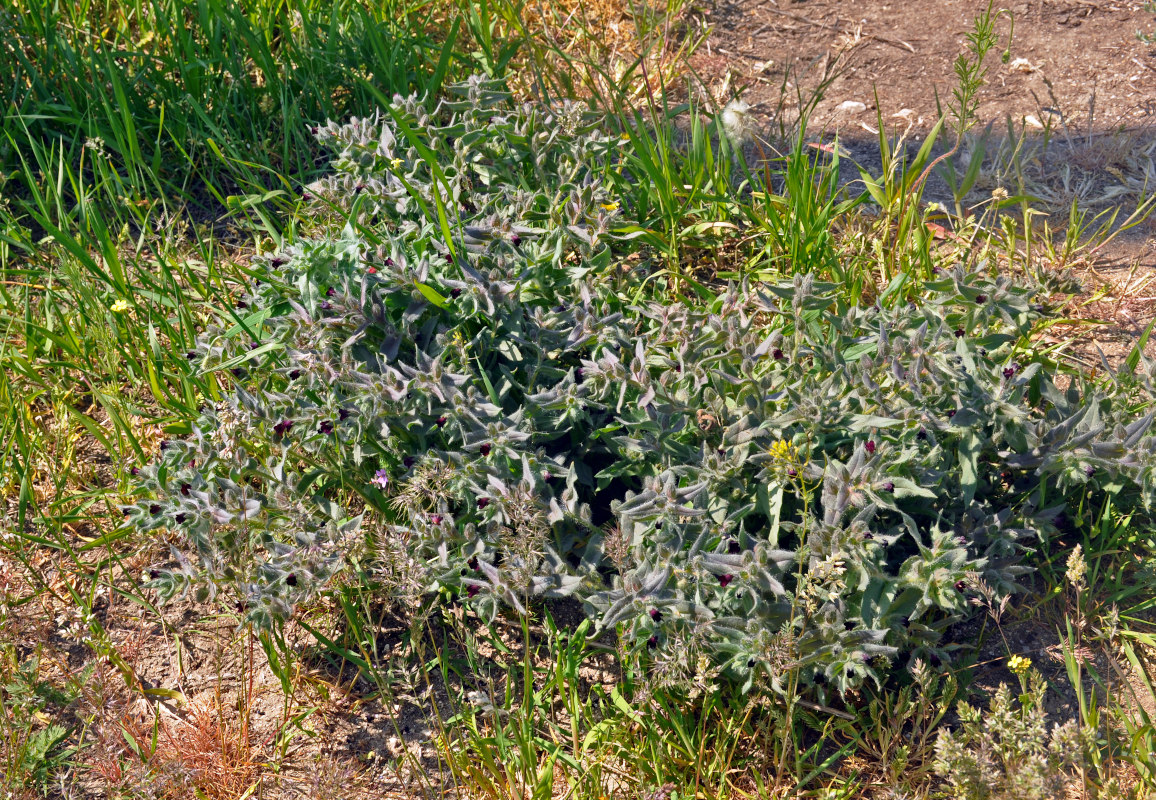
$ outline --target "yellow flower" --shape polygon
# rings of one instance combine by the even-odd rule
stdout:
[[[393,158],[391,161],[391,166],[393,170],[397,170],[403,163],[403,159],[399,158]]]
[[[617,211],[620,205],[616,202],[601,204],[601,208],[609,212]]]
[[[129,303],[123,299],[118,299],[110,307],[114,313],[123,313],[129,311],[130,307]]]
[[[774,442],[769,449],[769,453],[774,459],[791,463],[797,462],[798,458],[798,449],[787,441],[781,439]]]
[[[1018,655],[1014,655],[1008,661],[1007,666],[1010,671],[1018,675],[1023,675],[1029,670],[1032,664],[1031,659]]]

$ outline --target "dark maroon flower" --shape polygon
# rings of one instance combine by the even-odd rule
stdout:
[[[248,345],[248,349],[251,351],[256,349],[260,346],[260,342],[250,342]]]
[[[468,560],[467,564],[469,568],[475,571],[479,571],[479,563],[477,557],[472,557]]]
[[[386,257],[383,262],[384,266],[390,267],[394,265],[392,258],[388,257]]]
[[[874,537],[872,533],[870,532],[865,532],[863,536],[864,540],[871,541]]]
[[[191,491],[191,484],[186,482],[181,484],[180,488],[180,492],[183,496],[188,497]]]
[[[1011,379],[1015,374],[1015,370],[1010,367],[1003,369],[1002,373],[1005,379]]]
[[[236,308],[243,310],[248,308],[248,303],[242,300],[236,302]]]
[[[155,504],[150,504],[149,509],[150,514],[155,515],[159,514],[161,510],[161,505],[153,503]]]
[[[647,647],[650,649],[655,649],[658,644],[658,639],[657,635],[653,635],[648,638],[647,643]]]
[[[469,598],[474,598],[479,592],[481,588],[477,585],[471,584],[467,586],[467,594]]]
[[[298,579],[295,573],[290,573],[286,579],[286,584],[291,587],[296,587],[298,584]]]
[[[575,370],[575,374],[576,382],[581,383],[584,379],[584,370],[580,367]]]
[[[293,425],[294,424],[292,420],[285,419],[278,423],[274,427],[274,432],[276,436],[282,436],[289,432]]]
[[[866,452],[873,455],[876,451],[876,443],[872,440],[868,440],[865,445]]]
[[[492,449],[492,445],[489,443],[483,443],[480,447],[480,451],[483,457],[485,457],[489,455]]]
[[[323,420],[319,425],[318,429],[320,433],[327,435],[332,434],[334,430],[334,425],[332,421],[328,420]]]
[[[350,410],[344,409],[339,409],[338,414],[339,420],[342,421],[346,420],[351,414]]]
[[[188,516],[186,513],[182,512],[176,514],[174,518],[178,524],[183,524],[187,520]]]
[[[312,200],[313,198],[311,194],[307,192],[303,192],[301,197],[303,201],[308,202]]]
[[[544,481],[549,481],[553,479],[554,475],[548,470],[542,473],[542,477]]]
[[[725,588],[732,582],[734,578],[733,574],[724,574],[718,576],[718,580],[721,587]]]
[[[439,416],[435,422],[436,426],[440,428],[444,427],[448,421],[445,416]]]
[[[326,288],[325,297],[331,297],[335,296],[336,292],[335,288],[331,287]]]
[[[186,358],[189,360],[193,360],[197,357],[197,353],[194,351],[188,351],[186,354]]]
[[[319,127],[313,125],[310,129],[311,133],[313,136],[317,136],[319,132]]]
[[[654,622],[660,622],[663,616],[662,611],[656,608],[649,609],[649,615]]]
[[[319,304],[319,308],[323,310],[329,310],[332,308],[332,304],[327,301],[324,301]]]
[[[789,468],[787,471],[787,475],[792,478],[797,477],[798,473],[795,468]]]
[[[518,247],[521,242],[521,238],[517,233],[512,234],[510,239],[511,243],[514,247]]]
[[[150,569],[148,574],[151,579],[155,579],[159,578],[160,572],[156,569]]]
[[[290,380],[296,380],[302,375],[301,370],[295,369],[290,372],[288,376]]]
[[[411,456],[405,456],[403,459],[403,466],[407,469],[412,468],[416,463],[416,459]]]
[[[987,301],[987,296],[983,294],[978,294],[975,300],[976,304],[981,304]]]
[[[169,441],[162,441],[159,445],[159,450],[163,452],[167,450],[169,446]]]
[[[438,514],[433,514],[431,517],[431,523],[436,526],[440,526],[443,520],[442,515]]]
[[[1090,465],[1085,467],[1085,472],[1086,476],[1090,478],[1094,475],[1095,471],[1094,467]]]
[[[772,353],[772,357],[776,360],[781,360],[785,359],[785,355],[781,349],[775,348]]]
[[[129,516],[132,510],[132,507],[125,507],[121,509],[122,511],[122,515],[126,517]]]
[[[487,507],[490,502],[489,498],[482,497],[477,499],[477,504],[479,509],[483,509]]]
[[[663,527],[663,519],[662,521],[661,519],[656,521],[654,526],[656,530],[661,530]]]
[[[966,584],[962,579],[955,584],[955,589],[960,592],[964,592],[966,588]]]
[[[959,328],[955,330],[954,334],[956,338],[962,338],[965,334],[964,330],[961,328]]]
[[[462,291],[460,288],[453,288],[450,292],[451,297],[456,299],[461,295]]]
[[[916,435],[917,439],[922,440],[926,440],[928,435],[925,429],[921,428]]]
[[[883,489],[888,492],[894,492],[894,483],[889,481],[883,484]]]
[[[452,255],[453,254],[445,254],[445,259],[447,263],[452,265],[454,263],[454,259]]]
[[[137,476],[140,472],[140,468],[135,466],[130,468],[130,474],[133,476]]]
[[[950,418],[953,418],[956,414],[956,410],[952,409],[954,410],[949,410],[946,415]]]
[[[366,188],[366,184],[360,182],[355,185],[354,190],[354,194],[359,194],[363,192]]]
[[[239,367],[236,367],[230,370],[233,376],[240,379],[245,377],[246,373],[244,369]]]
[[[284,257],[280,256],[275,256],[270,259],[270,267],[278,268],[288,263],[288,259]]]
[[[728,554],[737,554],[741,553],[742,549],[741,545],[737,540],[731,539],[728,543]]]

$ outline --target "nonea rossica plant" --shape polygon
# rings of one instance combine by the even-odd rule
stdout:
[[[368,565],[368,579],[395,599],[441,598],[491,616],[503,605],[524,612],[536,597],[580,598],[600,631],[611,629],[640,657],[689,642],[714,658],[723,675],[784,690],[788,673],[820,692],[847,689],[914,655],[947,657],[938,640],[950,620],[969,612],[968,591],[974,580],[1008,593],[1061,522],[1066,493],[1110,491],[1150,503],[1156,441],[1148,432],[1152,417],[1129,418],[1125,382],[1111,396],[1057,388],[1045,364],[1016,349],[1038,316],[1033,290],[960,267],[923,286],[917,302],[847,308],[835,287],[805,277],[784,285],[730,287],[711,303],[648,297],[613,265],[613,244],[630,235],[629,209],[620,209],[601,178],[614,155],[574,109],[516,108],[478,82],[459,90],[473,99],[425,111],[403,100],[374,122],[325,130],[343,154],[333,186],[355,173],[381,208],[357,210],[358,196],[331,195],[366,217],[335,235],[307,239],[264,261],[259,284],[245,296],[246,325],[208,331],[190,357],[200,368],[234,376],[231,386],[183,441],[172,441],[139,476],[140,500],[124,509],[132,524],[161,532],[172,545],[172,561],[149,574],[162,597],[229,588],[257,626],[282,621],[352,564]]]

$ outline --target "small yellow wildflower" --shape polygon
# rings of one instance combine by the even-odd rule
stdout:
[[[1007,663],[1008,669],[1015,674],[1022,675],[1026,673],[1030,668],[1032,664],[1030,659],[1019,655],[1015,655],[1010,658]]]
[[[393,158],[391,161],[391,165],[392,169],[396,171],[396,170],[400,168],[403,163],[403,159],[399,158]]]
[[[601,204],[601,208],[609,212],[617,211],[620,205],[616,202]]]
[[[774,459],[791,463],[797,462],[798,458],[798,449],[787,441],[781,439],[776,441],[770,446],[769,453]]]
[[[123,313],[129,311],[130,307],[129,303],[123,298],[115,301],[110,308],[114,313]]]

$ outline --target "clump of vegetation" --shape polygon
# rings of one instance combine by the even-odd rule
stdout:
[[[384,115],[318,131],[341,155],[314,196],[349,204],[341,218],[360,219],[340,235],[303,241],[265,260],[237,325],[209,332],[188,359],[235,379],[187,441],[168,441],[159,462],[140,471],[143,499],[123,511],[139,528],[168,531],[176,563],[155,572],[152,585],[169,598],[195,585],[203,597],[227,585],[259,627],[284,620],[367,548],[376,555],[383,591],[468,602],[490,619],[504,603],[524,613],[533,597],[576,596],[602,630],[614,629],[636,653],[689,643],[707,649],[743,685],[819,685],[843,693],[913,654],[942,659],[940,633],[969,609],[967,593],[981,584],[1007,594],[1065,524],[1065,511],[1082,495],[1118,494],[1124,503],[1152,503],[1156,452],[1152,413],[1136,419],[1129,407],[1140,385],[1123,377],[1114,386],[1057,388],[1054,366],[1023,346],[1042,313],[1043,291],[961,264],[926,283],[896,280],[870,309],[847,304],[834,286],[805,276],[781,285],[733,285],[706,304],[646,298],[637,280],[615,272],[613,242],[629,235],[628,217],[599,178],[612,166],[612,142],[571,108],[511,107],[505,95],[477,79],[429,112],[414,98],[397,101]]]

